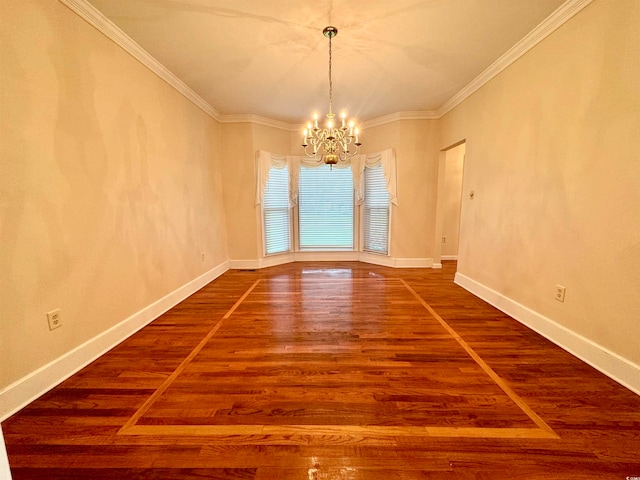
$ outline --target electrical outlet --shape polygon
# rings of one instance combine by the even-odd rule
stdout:
[[[62,321],[60,308],[46,313],[50,330],[53,330],[62,326]]]
[[[555,299],[561,302],[564,302],[565,298],[566,287],[560,285],[556,285]]]
[[[203,252],[201,252],[201,261],[205,261],[205,253]]]
[[[447,243],[447,238],[448,237],[444,236],[442,238],[442,243],[445,244]]]

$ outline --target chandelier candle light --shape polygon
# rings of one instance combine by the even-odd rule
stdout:
[[[303,147],[306,155],[310,157],[317,157],[320,153],[325,164],[334,165],[339,161],[343,161],[347,158],[356,154],[360,145],[359,138],[359,131],[352,120],[347,123],[345,112],[340,115],[340,125],[334,120],[335,116],[332,110],[332,57],[331,40],[337,35],[338,31],[334,26],[326,26],[323,31],[323,35],[329,39],[329,111],[327,115],[326,128],[319,128],[318,123],[318,115],[314,112],[313,121],[308,123],[304,133]],[[350,145],[354,146],[353,151],[349,150]]]

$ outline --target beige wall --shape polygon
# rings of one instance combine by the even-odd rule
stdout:
[[[255,155],[257,151],[262,150],[280,154],[289,154],[291,145],[291,132],[281,129],[254,123],[231,123],[222,125],[223,137],[223,156],[225,160],[223,168],[224,182],[224,200],[226,211],[230,260],[255,261],[263,255],[260,209],[255,207]]]
[[[364,130],[361,136],[364,152],[371,153],[393,148],[396,152],[397,166],[397,176],[398,206],[392,206],[390,256],[400,259],[430,259],[434,258],[435,207],[437,192],[437,182],[439,129],[437,120],[402,120],[370,128]]]
[[[437,191],[438,155],[437,147],[439,135],[438,121],[433,120],[405,120],[399,122],[399,143],[395,146],[397,159],[398,181],[398,207],[393,208],[391,252],[392,256],[398,258],[413,258],[432,259],[434,255],[435,219]]]
[[[640,162],[636,140],[640,127],[640,5],[636,0],[597,0],[442,119],[441,148],[467,138],[459,265],[458,271],[632,361],[640,364],[640,203]],[[567,287],[565,303],[554,300],[556,283]],[[465,192],[475,189],[475,199],[470,201]]]
[[[390,253],[393,257],[403,259],[430,259],[434,257],[433,246],[437,181],[439,129],[436,120],[402,120],[366,129],[362,135],[363,147],[362,152],[376,152],[391,148],[396,150],[399,206],[393,206]],[[300,145],[301,133],[257,124],[239,123],[223,125],[224,139],[223,145],[224,156],[228,161],[224,168],[225,188],[225,201],[229,230],[229,248],[231,260],[256,260],[262,256],[260,213],[255,207],[255,151],[262,150],[284,154],[303,154]]]
[[[83,343],[203,273],[229,260],[256,260],[262,256],[259,214],[255,208],[255,151],[300,154],[300,133],[251,123],[219,124],[58,2],[8,0],[1,19],[0,90],[2,134],[0,148],[0,282],[0,389]],[[467,139],[459,254],[459,272],[631,360],[639,363],[640,311],[640,159],[633,143],[640,128],[640,30],[640,4],[632,0],[597,0],[441,120],[403,120],[363,130],[365,153],[395,148],[398,167],[398,207],[393,206],[391,256],[401,259],[428,259],[440,254],[435,240],[439,150]],[[64,326],[50,333],[45,312],[61,307]],[[567,287],[565,304],[553,300],[556,283]],[[466,194],[475,189],[474,201]]]
[[[224,140],[222,144],[223,172],[224,184],[223,188],[227,222],[228,250],[230,259],[241,260],[258,257],[258,234],[255,219],[255,171],[254,162],[255,154],[252,141],[252,123],[246,123],[222,124],[222,132]]]
[[[0,388],[14,382],[97,335],[228,259],[224,211],[222,207],[219,127],[216,122],[59,2],[6,0],[0,20],[0,112],[1,131],[0,186],[0,270],[2,274],[0,293]],[[48,330],[46,312],[60,307],[64,326],[54,331]]]

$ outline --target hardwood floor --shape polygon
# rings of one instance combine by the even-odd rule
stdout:
[[[464,479],[623,479],[640,475],[640,398],[454,284],[455,262],[445,262],[444,269],[392,269],[359,263],[296,263],[255,271],[229,271],[2,424],[14,479],[252,479],[357,480]]]

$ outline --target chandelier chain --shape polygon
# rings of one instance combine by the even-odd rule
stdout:
[[[329,112],[326,116],[326,126],[322,129],[318,124],[318,115],[314,113],[312,121],[308,123],[303,133],[303,141],[302,145],[307,156],[314,157],[321,155],[324,163],[331,166],[352,156],[356,155],[361,144],[359,140],[359,131],[352,120],[347,123],[346,112],[341,112],[340,119],[336,119],[333,110],[332,50],[332,38],[337,35],[338,31],[335,27],[328,26],[323,30],[323,34],[329,41],[329,64],[328,68],[329,86]],[[349,147],[355,147],[352,151]]]
[[[332,36],[329,36],[329,114],[332,114]]]

